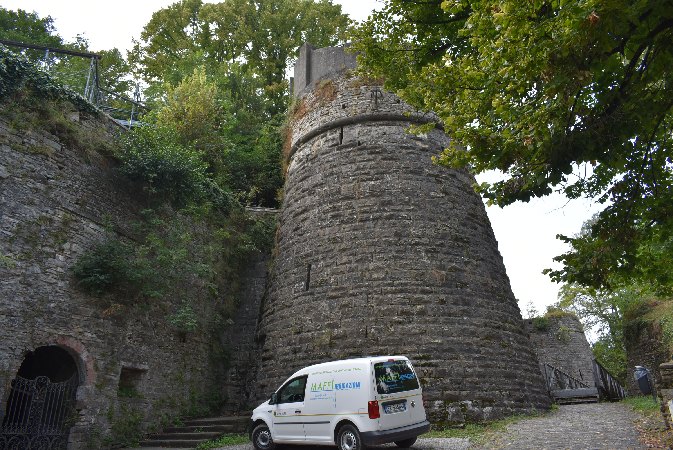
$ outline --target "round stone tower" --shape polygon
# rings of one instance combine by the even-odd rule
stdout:
[[[266,397],[294,370],[313,363],[358,356],[404,354],[412,360],[422,381],[430,417],[435,421],[454,422],[488,420],[550,406],[540,371],[528,340],[482,200],[473,190],[474,179],[469,173],[435,166],[430,159],[448,145],[449,139],[439,128],[422,135],[409,134],[409,125],[431,122],[435,117],[416,111],[372,81],[354,77],[348,70],[355,67],[355,58],[340,48],[314,49],[305,44],[295,67],[291,138],[288,143],[289,161],[274,266],[259,328],[260,366],[254,395],[258,401]]]

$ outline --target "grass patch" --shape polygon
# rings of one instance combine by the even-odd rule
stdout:
[[[516,415],[492,422],[485,423],[467,424],[461,428],[450,427],[442,428],[436,428],[433,424],[433,429],[429,432],[419,437],[424,438],[469,438],[471,445],[479,445],[487,442],[498,433],[505,431],[508,426],[521,421],[541,416],[549,413],[534,413],[532,414],[526,414]],[[555,404],[551,412],[559,408]]]
[[[632,407],[634,411],[645,413],[659,413],[659,402],[654,400],[651,396],[635,396],[625,398],[622,402]]]
[[[213,449],[225,446],[243,444],[251,442],[249,438],[246,434],[225,434],[219,438],[201,443],[196,448],[196,450],[204,450]]]
[[[635,426],[639,433],[641,441],[649,448],[673,448],[673,431],[666,429],[663,418],[661,414],[659,402],[654,400],[651,396],[636,396],[632,397],[628,397],[621,402],[630,406],[637,415],[635,422]]]

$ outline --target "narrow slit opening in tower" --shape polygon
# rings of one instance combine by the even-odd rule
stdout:
[[[340,146],[343,142],[344,131],[343,127],[340,127],[339,140],[339,144]]]
[[[311,263],[307,264],[306,276],[305,285],[305,291],[308,291],[310,287],[311,273]]]

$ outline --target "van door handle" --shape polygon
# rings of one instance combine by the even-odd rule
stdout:
[[[295,410],[295,414],[297,414],[301,413],[301,410]]]

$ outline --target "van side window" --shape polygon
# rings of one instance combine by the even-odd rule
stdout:
[[[305,391],[307,379],[307,375],[291,380],[282,387],[278,392],[278,404],[287,403],[302,402],[304,401]]]
[[[404,360],[399,360],[395,361],[387,361],[374,364],[375,379],[377,390],[379,394],[389,394],[418,389],[420,388],[417,377],[408,361]]]

